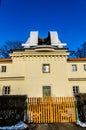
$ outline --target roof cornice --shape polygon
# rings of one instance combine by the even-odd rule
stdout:
[[[67,61],[86,61],[86,58],[68,58]]]
[[[10,58],[0,58],[0,62],[12,62],[12,59]]]

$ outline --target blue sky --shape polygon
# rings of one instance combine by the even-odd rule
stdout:
[[[23,41],[25,42],[29,36],[31,30],[32,31],[39,31],[39,36],[40,38],[47,37],[49,31],[57,31],[60,39],[62,43],[63,42],[67,43],[69,50],[75,50],[79,47],[80,47],[82,43],[86,41],[86,0],[1,0],[0,5],[0,47],[8,40],[13,41],[20,40],[18,41]]]

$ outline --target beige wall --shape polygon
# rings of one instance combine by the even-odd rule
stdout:
[[[72,87],[75,86],[79,86],[79,89],[81,93],[86,93],[86,71],[84,69],[84,64],[86,64],[86,61],[68,61],[68,76],[69,84],[68,82],[69,88],[71,88],[72,91]],[[77,65],[77,71],[72,71],[72,65],[75,64]]]
[[[78,85],[80,88],[80,92],[86,92],[85,82],[86,84],[86,82],[84,78],[86,77],[86,73],[83,69],[83,64],[86,63],[86,61],[80,62],[73,62],[69,61],[68,63],[67,58],[68,54],[66,49],[60,49],[56,50],[47,48],[41,48],[43,49],[29,50],[21,51],[12,53],[12,62],[0,62],[0,66],[5,65],[7,66],[7,71],[2,73],[1,71],[0,74],[0,94],[2,94],[3,85],[4,86],[10,86],[11,88],[11,94],[25,94],[29,96],[30,97],[39,97],[43,96],[42,86],[51,86],[51,96],[57,97],[64,96],[73,96],[72,87],[73,86]],[[43,73],[42,70],[42,65],[44,64],[50,64],[50,73]],[[71,65],[73,64],[77,64],[78,67],[78,71],[76,72],[72,72],[71,69]],[[80,81],[77,81],[75,80],[79,80]]]

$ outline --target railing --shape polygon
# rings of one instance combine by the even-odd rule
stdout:
[[[31,123],[31,122],[36,123],[48,123],[63,122],[76,122],[75,106],[74,102],[74,98],[72,97],[50,97],[48,98],[28,98],[28,122]]]

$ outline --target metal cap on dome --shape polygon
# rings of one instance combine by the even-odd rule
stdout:
[[[60,39],[59,41],[58,33],[55,31],[50,31],[48,37],[46,38],[39,38],[38,35],[38,31],[31,31],[30,34],[30,36],[26,42],[27,43],[24,43],[21,45],[25,47],[23,48],[37,47],[39,47],[41,44],[41,48],[43,45],[46,45],[46,47],[49,46],[53,47],[64,48],[62,47],[68,45],[65,43],[61,43]]]
[[[51,45],[54,46],[58,46],[59,48],[63,48],[61,47],[68,45],[65,43],[61,43],[60,39],[59,41],[58,33],[55,31],[50,31],[50,37]]]
[[[24,43],[21,45],[25,47],[23,48],[28,48],[32,46],[37,46],[38,42],[38,31],[31,31],[30,34],[30,36],[26,42],[27,43]]]

